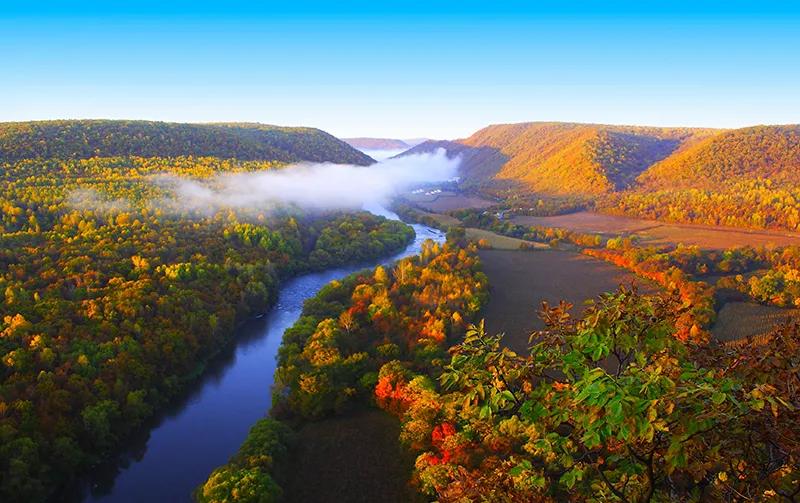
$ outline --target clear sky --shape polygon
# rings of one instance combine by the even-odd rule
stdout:
[[[757,123],[800,123],[800,2],[679,1],[589,2],[556,0],[547,2],[483,1],[310,2],[297,0],[279,2],[195,1],[66,2],[0,0],[0,121],[63,118],[130,118],[193,122],[246,121],[319,127],[340,136],[364,136],[457,138],[491,123],[548,120],[635,124],[736,127]]]

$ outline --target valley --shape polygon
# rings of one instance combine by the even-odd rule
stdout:
[[[793,349],[800,338],[797,310],[800,305],[800,237],[775,219],[760,226],[662,222],[619,213],[608,202],[642,193],[649,168],[718,138],[719,131],[560,125],[522,125],[484,131],[445,152],[414,157],[426,142],[395,159],[371,158],[319,130],[245,124],[190,125],[133,121],[63,121],[0,126],[3,195],[0,243],[5,299],[2,331],[3,373],[0,462],[6,474],[0,489],[9,501],[178,501],[218,502],[243,494],[294,501],[323,501],[332,493],[341,501],[474,498],[500,478],[515,494],[533,498],[540,484],[516,485],[514,473],[529,473],[557,499],[573,489],[562,479],[571,466],[558,466],[558,479],[514,459],[531,455],[531,436],[506,421],[558,431],[561,422],[598,412],[575,394],[592,387],[590,375],[634,383],[626,399],[630,420],[653,426],[632,403],[643,399],[638,387],[666,368],[692,394],[713,391],[713,398],[686,401],[667,385],[657,393],[709,414],[711,423],[736,421],[732,439],[753,432],[778,443],[767,417],[791,417]],[[339,163],[372,171],[345,171],[397,184],[391,212],[376,202],[377,192],[341,185],[362,201],[304,207],[308,200],[253,196],[259,185],[298,177],[306,193]],[[519,146],[546,149],[595,147],[591,163],[567,156],[520,158]],[[576,189],[585,173],[617,169],[597,192]],[[565,166],[576,168],[567,191],[551,192],[545,179]],[[637,437],[662,459],[668,459],[668,436],[649,439],[646,432]],[[666,409],[661,414],[692,432],[692,414]],[[508,181],[524,169],[539,173],[527,188]],[[746,386],[775,397],[767,412]],[[794,473],[772,472],[770,484],[792,484]],[[739,474],[747,484],[763,483],[755,468]],[[692,446],[724,441],[708,430]],[[407,173],[393,182],[393,166],[430,175]],[[248,180],[224,198],[230,180]],[[214,204],[188,204],[198,192]],[[646,363],[639,374],[626,354]],[[247,178],[277,172],[289,178]],[[596,155],[619,156],[607,166]],[[605,408],[602,417],[611,422],[616,413]]]
[[[800,6],[787,2],[471,2],[118,2],[0,1],[3,78],[0,82],[0,503],[800,503],[800,50]]]

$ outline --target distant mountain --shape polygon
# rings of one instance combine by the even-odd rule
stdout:
[[[327,133],[318,129],[298,127],[283,127],[252,123],[192,124],[118,120],[60,120],[46,121],[0,123],[0,161],[12,161],[31,158],[62,158],[66,159],[121,156],[170,157],[187,155],[287,162],[310,161],[368,165],[374,163],[373,159]]]
[[[620,190],[631,186],[639,175],[651,166],[690,144],[715,133],[709,129],[634,127],[590,124],[533,122],[529,123],[492,125],[478,131],[468,138],[451,142],[425,142],[410,150],[406,154],[428,151],[437,148],[445,148],[450,155],[461,154],[463,159],[461,167],[464,182],[469,185],[484,184],[512,184],[536,193],[596,195]]]
[[[414,147],[422,143],[431,140],[428,138],[413,138],[411,139],[403,139],[403,143],[404,142],[410,147]]]
[[[361,150],[402,150],[410,148],[412,146],[402,140],[398,139],[376,138],[361,137],[357,138],[345,138],[341,140],[355,148]]]

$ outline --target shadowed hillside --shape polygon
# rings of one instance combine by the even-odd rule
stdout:
[[[655,164],[639,177],[639,182],[646,188],[716,187],[721,183],[726,183],[738,178],[752,179],[759,178],[767,178],[777,182],[800,182],[800,126],[796,125],[786,126],[758,126],[722,132],[707,138]]]
[[[640,175],[634,188],[600,201],[598,207],[604,211],[661,220],[728,226],[800,230],[800,126],[796,125],[783,126],[759,126],[723,132],[688,146],[656,164]]]
[[[507,162],[508,158],[497,149],[489,147],[475,147],[466,145],[458,141],[436,140],[428,140],[400,154],[396,157],[432,152],[442,148],[446,151],[449,158],[460,156],[462,160],[459,169],[462,180],[462,185],[466,187],[478,185],[484,181],[495,177],[503,165]]]
[[[171,157],[191,155],[248,160],[269,160],[283,162],[311,161],[368,165],[374,162],[371,158],[325,132],[314,128],[284,127],[245,123],[192,124],[139,121],[105,120],[63,120],[57,121],[17,122],[0,124],[0,161],[10,162],[32,158],[58,158],[65,159],[120,156]]]

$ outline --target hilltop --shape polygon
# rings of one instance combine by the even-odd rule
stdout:
[[[195,124],[118,120],[57,120],[44,121],[0,123],[0,161],[11,162],[24,159],[45,158],[77,159],[120,156],[173,157],[189,155],[248,160],[266,160],[284,162],[326,162],[368,165],[375,161],[368,156],[329,134],[318,129],[301,127],[284,127],[252,123],[231,123]]]
[[[451,142],[425,142],[407,153],[429,151],[436,148],[446,148],[451,155],[461,154],[464,158],[462,165],[462,175],[468,185],[504,182],[538,193],[596,195],[621,190],[631,186],[638,176],[655,163],[664,159],[685,146],[716,132],[708,129],[643,127],[551,122],[532,122],[528,123],[492,125],[478,131],[469,137]]]

